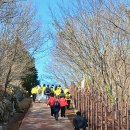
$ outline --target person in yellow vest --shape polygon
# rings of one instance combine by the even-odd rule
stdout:
[[[46,85],[44,83],[42,87],[41,85],[41,99],[43,102],[45,93],[46,87]]]
[[[57,86],[55,86],[54,89],[54,94],[56,97]]]
[[[40,87],[38,91],[39,93],[39,103],[44,100],[44,92],[46,88],[47,87],[43,86],[41,87]]]
[[[55,91],[54,92],[56,97],[59,98],[60,92],[61,92],[60,87],[59,89],[56,85],[55,87]]]
[[[37,89],[36,87],[33,87],[31,91],[31,93],[33,98],[33,102],[35,102],[36,99]]]
[[[71,108],[70,107],[71,100],[72,98],[71,94],[68,92],[65,94],[65,97],[67,101],[68,105],[67,104],[67,109]]]
[[[37,85],[36,89],[37,87],[37,94],[36,98],[40,104],[42,94],[42,90],[40,86],[41,85]]]
[[[50,88],[52,94],[53,92],[54,94],[54,86],[53,84]]]
[[[59,87],[57,90],[57,94],[58,98],[60,97],[61,89]]]
[[[60,89],[61,91],[62,88],[60,84],[58,87],[58,89]]]
[[[46,85],[44,83],[42,87],[41,86],[42,92],[44,94],[46,89]]]
[[[67,86],[64,90],[65,95],[67,92],[69,92],[69,88]]]

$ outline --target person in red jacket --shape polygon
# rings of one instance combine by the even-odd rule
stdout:
[[[51,116],[55,115],[54,114],[54,104],[56,100],[55,96],[54,98],[54,93],[52,93],[51,92],[50,97],[48,100],[47,105],[49,105],[51,110]]]
[[[67,108],[64,108],[68,105],[66,100],[64,96],[60,96],[59,102],[60,104],[61,113],[61,117],[65,117],[65,109]]]

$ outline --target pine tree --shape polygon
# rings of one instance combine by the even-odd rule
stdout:
[[[35,66],[31,68],[27,71],[30,71],[31,73],[27,75],[25,76],[27,77],[22,78],[23,84],[22,82],[22,86],[29,92],[30,95],[31,93],[31,89],[35,86],[40,84],[40,81],[38,79],[38,74],[36,69]]]

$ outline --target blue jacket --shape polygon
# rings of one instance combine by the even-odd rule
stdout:
[[[58,101],[59,104],[57,105],[56,106],[54,102],[53,110],[54,108],[54,112],[59,112],[60,108],[60,104]],[[56,102],[57,102],[57,101],[56,100]]]
[[[87,119],[82,116],[78,115],[77,114],[73,120],[73,124],[75,128],[75,130],[80,130],[82,128],[84,130],[85,130],[87,126],[87,121],[88,123]]]

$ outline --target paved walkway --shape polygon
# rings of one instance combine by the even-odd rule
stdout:
[[[50,116],[50,110],[49,106],[48,106],[44,103],[32,103],[32,105],[29,110],[22,122],[21,126],[20,126],[19,130],[73,130],[73,127],[71,123],[68,119],[68,117],[62,117],[62,119],[60,116],[58,121],[57,121],[54,119],[55,118]]]

